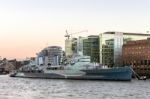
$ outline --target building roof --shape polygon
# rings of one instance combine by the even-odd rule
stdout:
[[[150,34],[146,33],[135,33],[125,32],[121,32],[111,31],[109,32],[104,32],[104,34],[112,34],[119,33],[123,33],[123,35],[135,35],[146,36],[150,36]]]
[[[46,48],[62,48],[59,46],[49,46]]]
[[[88,38],[99,38],[99,36],[97,35],[89,35]]]

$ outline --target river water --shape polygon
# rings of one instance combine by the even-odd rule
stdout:
[[[18,78],[12,78],[7,75],[1,75],[0,78],[0,99],[150,99],[150,80],[143,81],[133,80],[131,82],[103,81],[98,81],[78,80],[67,80],[47,79],[38,79]]]

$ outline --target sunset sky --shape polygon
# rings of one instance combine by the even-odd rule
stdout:
[[[88,33],[81,33],[80,35],[83,36],[91,34],[98,34],[107,31],[113,31],[136,32],[140,32],[144,33],[150,29],[150,0],[0,0],[0,56],[5,58],[11,59],[15,58],[20,59],[33,56],[43,48],[47,46],[56,45],[62,46],[64,49],[64,42],[65,38],[64,37],[66,28],[70,33],[81,31],[84,30],[88,30]],[[75,36],[80,36],[79,35],[74,35]]]

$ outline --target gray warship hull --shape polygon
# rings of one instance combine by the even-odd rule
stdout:
[[[113,67],[115,68],[110,68],[104,69],[100,68],[98,69],[94,69],[78,70],[50,70],[43,72],[16,72],[10,75],[11,77],[15,77],[30,78],[35,78],[52,79],[72,79],[76,80],[74,79],[81,80],[104,80],[121,81],[130,81],[132,78],[132,71],[130,67]]]

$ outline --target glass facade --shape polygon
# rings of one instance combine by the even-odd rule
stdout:
[[[83,55],[83,40],[88,38],[86,37],[82,37],[80,36],[77,41],[77,52],[79,55]]]
[[[111,34],[100,34],[100,44],[99,42],[100,50],[100,56],[99,54],[100,58],[100,64],[107,65],[109,66],[114,64],[114,56],[113,58],[114,54],[113,51],[114,53],[114,36]]]
[[[91,62],[95,62],[99,63],[99,36],[88,36],[86,40],[85,38],[83,41],[83,55],[86,55],[91,57]]]
[[[62,48],[58,46],[51,46],[47,47],[42,50],[40,50],[42,51],[37,54],[38,55],[37,58],[38,65],[50,65],[48,64],[55,65],[60,65],[62,63],[63,53]]]
[[[139,40],[144,39],[148,39],[146,38],[150,35],[148,34],[135,33],[131,33],[115,32],[106,32],[104,33],[99,35],[100,40],[99,45],[100,55],[99,53],[100,57],[100,64],[107,65],[111,67],[112,66],[121,66],[122,64],[122,45],[127,43],[128,41]]]

